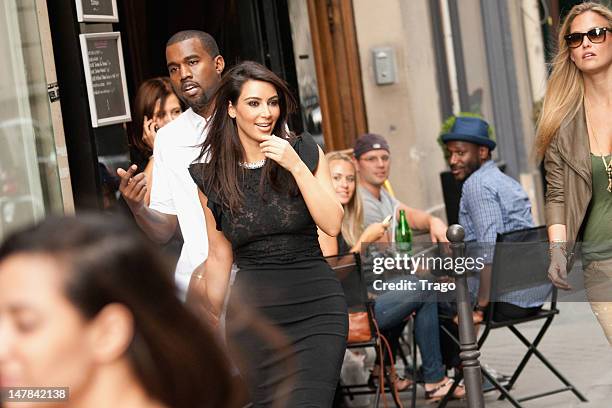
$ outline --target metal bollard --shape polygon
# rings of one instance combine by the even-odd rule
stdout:
[[[463,373],[465,381],[467,401],[469,408],[485,408],[482,387],[482,381],[480,364],[478,359],[480,355],[477,345],[470,299],[467,283],[467,278],[465,273],[460,273],[454,272],[456,287],[460,348],[460,356],[463,367]],[[464,257],[465,245],[464,241],[465,232],[463,226],[456,224],[452,224],[447,231],[447,238],[450,242],[450,247],[452,252],[453,258]]]

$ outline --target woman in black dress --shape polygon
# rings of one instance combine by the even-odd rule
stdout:
[[[348,327],[346,305],[341,287],[333,272],[323,258],[318,242],[317,227],[333,237],[340,232],[343,211],[332,186],[328,165],[322,152],[309,135],[297,137],[287,131],[287,117],[296,105],[285,83],[267,68],[255,62],[243,62],[226,72],[213,99],[215,109],[208,124],[208,135],[202,147],[203,164],[193,164],[189,169],[200,190],[200,198],[205,212],[209,244],[209,254],[204,266],[204,286],[213,314],[219,314],[227,290],[232,262],[236,263],[239,269],[232,291],[228,313],[228,327],[237,320],[240,310],[256,310],[261,317],[279,329],[289,342],[289,353],[276,351],[248,329],[228,332],[230,343],[236,345],[239,356],[233,355],[249,388],[254,406],[323,407],[331,406],[344,355]],[[279,386],[288,379],[289,386],[279,395]]]

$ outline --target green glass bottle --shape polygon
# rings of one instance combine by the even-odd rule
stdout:
[[[406,218],[405,210],[400,210],[400,214],[397,226],[395,232],[395,238],[396,246],[399,251],[403,253],[409,253],[412,248],[412,232]]]

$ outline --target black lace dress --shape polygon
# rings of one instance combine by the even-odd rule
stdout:
[[[342,289],[333,272],[323,258],[318,242],[316,226],[301,195],[293,196],[275,191],[265,182],[262,196],[260,188],[261,169],[243,169],[240,184],[244,197],[244,208],[232,216],[202,184],[200,176],[206,164],[194,164],[189,168],[193,178],[207,196],[209,205],[218,227],[232,244],[235,261],[239,269],[231,294],[228,313],[228,326],[240,317],[240,309],[251,309],[280,329],[291,345],[283,352],[273,345],[274,340],[249,329],[228,332],[229,340],[238,346],[237,355],[233,354],[249,387],[254,407],[267,407],[280,400],[287,407],[331,407],[344,355],[348,326],[346,305]],[[316,169],[318,162],[318,147],[308,135],[297,139],[293,146],[312,172]]]

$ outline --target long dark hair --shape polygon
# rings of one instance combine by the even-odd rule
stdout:
[[[273,134],[293,142],[295,136],[287,130],[287,123],[288,115],[296,110],[296,102],[287,85],[283,80],[263,65],[252,61],[244,61],[227,71],[223,76],[215,94],[212,99],[215,108],[208,125],[208,134],[201,148],[201,153],[196,162],[205,157],[208,161],[208,165],[203,167],[202,179],[204,184],[217,198],[222,205],[230,209],[232,213],[239,209],[243,201],[243,194],[239,186],[239,177],[243,177],[245,170],[239,166],[239,162],[245,160],[245,152],[240,141],[237,130],[236,119],[231,118],[228,113],[229,102],[236,106],[244,84],[250,80],[267,82],[275,87],[279,98],[280,114],[273,130]],[[268,180],[275,191],[286,191],[290,194],[298,194],[297,185],[291,174],[272,160],[268,160],[264,166],[260,183],[260,191],[262,191],[264,180]]]
[[[177,298],[170,267],[143,235],[129,228],[130,223],[97,215],[84,215],[77,218],[50,218],[38,225],[12,235],[0,247],[0,262],[13,254],[46,254],[57,260],[65,273],[63,289],[66,297],[86,319],[93,319],[107,304],[118,303],[129,309],[134,318],[134,337],[125,353],[137,378],[150,396],[172,408],[191,408],[236,407],[228,364],[213,334]]]

